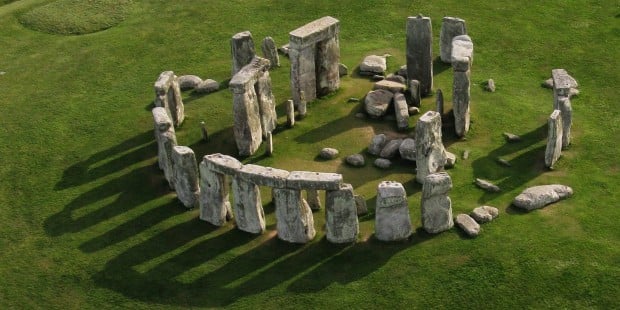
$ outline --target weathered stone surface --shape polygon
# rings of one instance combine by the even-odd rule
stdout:
[[[391,164],[391,161],[388,159],[382,158],[378,158],[374,161],[374,165],[379,168],[382,169],[386,169],[390,168]]]
[[[355,242],[357,236],[359,232],[359,224],[357,214],[356,202],[354,198],[353,187],[349,184],[343,184],[339,190],[329,191],[326,192],[326,212],[325,216],[326,228],[326,237],[329,242],[336,243],[348,243]]]
[[[174,146],[172,154],[175,188],[178,198],[186,208],[193,208],[198,205],[198,199],[200,192],[200,188],[198,182],[198,169],[194,153],[192,149],[186,146]]]
[[[361,167],[365,165],[365,161],[363,155],[361,154],[354,154],[347,156],[345,159],[346,163],[352,166],[357,167]]]
[[[399,69],[396,74],[405,78],[406,80],[407,78],[407,65],[402,65]]]
[[[314,238],[315,234],[314,222],[312,212],[305,200],[301,196],[301,190],[289,189],[273,188],[273,197],[275,208],[278,238],[284,241],[295,243],[306,243]]]
[[[454,226],[452,215],[451,201],[448,194],[452,187],[452,182],[450,177],[446,172],[441,172],[427,175],[424,180],[422,193],[421,204],[422,224],[424,229],[429,233],[438,233],[450,229]]]
[[[547,144],[545,152],[545,165],[549,168],[553,168],[554,164],[559,158],[561,154],[562,147],[563,131],[562,118],[560,110],[555,110],[550,116],[548,120],[548,129]]]
[[[404,92],[406,88],[405,84],[398,82],[387,80],[384,79],[375,83],[373,87],[373,90],[382,89],[387,90],[393,93],[404,93]]]
[[[352,103],[356,102],[360,102],[360,99],[355,97],[350,97],[347,101],[347,102]]]
[[[340,63],[339,66],[339,75],[340,77],[348,75],[348,67],[344,64]]]
[[[262,186],[275,187],[282,188],[286,187],[286,182],[289,175],[289,172],[285,170],[251,164],[247,164],[237,171],[237,177],[242,178],[247,181],[257,185]]]
[[[436,94],[436,112],[440,113],[440,115],[443,115],[445,113],[444,110],[444,101],[443,94],[441,90],[442,89],[437,89]]]
[[[488,211],[488,210],[482,207],[477,207],[471,211],[469,215],[474,219],[477,223],[482,224],[489,222],[493,219],[493,217]]]
[[[394,96],[392,92],[382,89],[370,91],[365,98],[365,109],[369,116],[375,118],[385,115],[387,111]]]
[[[354,195],[355,202],[356,206],[356,212],[358,216],[367,214],[368,212],[368,210],[365,198],[363,196],[359,195]]]
[[[442,142],[441,123],[441,117],[438,112],[428,111],[419,118],[415,128],[416,160],[416,181],[423,184],[424,180],[427,175],[441,171],[446,163],[446,156],[444,147]]]
[[[461,35],[453,38],[452,43],[452,51],[451,60],[452,66],[454,71],[458,71],[463,72],[469,71],[473,62],[474,45],[469,36],[465,35]]]
[[[497,208],[490,206],[486,206],[487,205],[480,207],[484,209],[491,215],[492,219],[493,219],[497,218],[499,215],[499,210]]]
[[[321,158],[326,159],[332,159],[336,158],[339,154],[339,152],[337,149],[333,148],[324,148],[320,151],[319,155]]]
[[[400,145],[401,144],[403,140],[401,139],[396,139],[388,141],[381,151],[379,155],[380,157],[389,159],[393,158],[398,154]]]
[[[306,192],[306,200],[311,210],[315,211],[321,209],[321,202],[318,191],[314,189],[307,189]]]
[[[580,93],[580,91],[579,90],[575,88],[571,88],[569,91],[569,98],[571,98],[579,95]]]
[[[291,171],[287,179],[286,187],[292,189],[305,189],[328,190],[335,190],[339,189],[341,184],[342,184],[343,178],[341,174],[316,172],[302,171]]]
[[[217,81],[210,79],[206,79],[198,84],[194,89],[195,92],[200,93],[211,93],[219,90],[220,86],[220,85]]]
[[[394,103],[395,114],[397,126],[398,130],[405,130],[409,128],[409,114],[407,102],[405,96],[401,93],[396,93],[393,99]]]
[[[164,172],[164,176],[168,182],[170,189],[175,190],[175,177],[173,157],[173,148],[177,145],[176,136],[171,126],[171,128],[167,131],[162,133],[161,132],[158,138],[159,140],[158,142],[161,147],[160,148],[162,161],[161,163],[161,167]]]
[[[172,71],[165,71],[160,74],[154,85],[155,93],[156,96],[154,101],[155,107],[164,107],[171,119],[175,127],[177,127],[183,123],[185,115],[184,114],[184,107],[179,85],[177,78]]]
[[[384,147],[388,141],[387,136],[384,134],[380,134],[373,136],[373,137],[370,144],[368,148],[368,152],[373,155],[378,156],[381,152],[381,151]]]
[[[280,61],[275,42],[272,37],[268,36],[263,39],[261,47],[263,55],[263,57],[269,60],[270,62],[270,68],[275,68],[280,66]]]
[[[203,157],[203,162],[206,164],[207,168],[219,173],[227,175],[234,175],[243,167],[242,163],[235,158],[231,156],[218,153],[214,153]]]
[[[176,145],[176,137],[175,132],[172,121],[166,111],[164,107],[156,107],[152,109],[152,113],[154,122],[154,135],[158,145],[158,164],[160,169],[164,170],[167,163],[166,151],[164,148],[163,142],[160,137],[163,134],[168,132],[168,137],[174,137],[174,145]]]
[[[295,113],[293,100],[287,100],[287,102],[285,104],[287,119],[287,125],[290,129],[291,128],[294,126],[295,122]]]
[[[570,97],[570,88],[577,88],[578,84],[576,80],[568,74],[565,69],[553,69],[552,72],[553,87],[554,93],[554,109],[558,109],[559,105],[559,99],[563,97]]]
[[[228,183],[226,180],[226,175],[216,172],[208,168],[207,160],[204,158],[199,166],[200,170],[200,185],[201,189],[199,198],[200,208],[200,219],[208,222],[216,226],[222,226],[226,221],[227,214],[232,214],[232,210],[229,198],[229,188]]]
[[[406,194],[405,190],[401,183],[390,181],[383,181],[378,186],[377,190],[378,192],[376,200],[375,221],[375,236],[378,240],[385,241],[394,241],[407,239],[412,234],[412,228]]]
[[[278,47],[278,51],[282,53],[283,54],[288,57],[289,51],[289,43],[287,43],[283,45],[279,48]]]
[[[500,192],[501,190],[498,186],[487,180],[479,178],[476,178],[474,182],[478,187],[488,192]]]
[[[492,79],[488,79],[490,80],[487,80],[485,85],[484,88],[486,91],[491,92],[495,92],[496,89],[494,80]]]
[[[453,112],[455,120],[455,131],[458,137],[462,137],[469,131],[470,121],[470,71],[461,72],[459,71],[454,71],[453,88]]]
[[[411,138],[407,138],[402,141],[402,142],[399,147],[399,151],[401,158],[406,159],[411,161],[415,161],[416,157],[415,140]]]
[[[245,66],[250,63],[255,56],[255,50],[252,35],[249,31],[245,31],[235,34],[231,39],[232,68],[231,76],[233,76]]]
[[[477,237],[480,232],[480,225],[472,218],[469,215],[465,214],[460,214],[456,217],[455,221],[458,226],[469,236],[472,237]]]
[[[521,137],[517,135],[511,133],[505,132],[503,134],[507,141],[510,142],[519,142],[521,141]]]
[[[209,138],[208,133],[205,122],[203,121],[200,122],[201,136],[203,141],[208,141]]]
[[[467,34],[466,26],[464,20],[459,18],[453,17],[443,17],[441,30],[440,37],[440,59],[445,63],[451,63],[452,47],[452,41],[454,37]]]
[[[193,89],[199,85],[203,80],[199,77],[195,75],[183,75],[178,77],[178,81],[180,89],[182,90],[186,90]]]
[[[544,88],[553,89],[553,78],[550,78],[546,80],[540,85]]]
[[[387,66],[386,57],[382,56],[374,55],[370,55],[365,57],[359,67],[359,75],[367,75],[371,76],[377,74],[383,75],[386,70],[387,70]]]
[[[274,96],[272,92],[272,85],[269,71],[265,71],[259,76],[255,86],[257,93],[259,106],[260,120],[263,137],[267,137],[267,133],[271,133],[276,128],[277,124],[276,104]]]
[[[562,149],[567,149],[571,142],[572,113],[572,105],[570,99],[567,97],[563,97],[558,99],[558,108],[561,112],[562,124]]]
[[[263,233],[265,229],[264,211],[263,210],[259,187],[255,184],[235,175],[232,177],[233,207],[237,228],[243,231],[255,234]]]
[[[355,118],[361,119],[365,119],[366,118],[366,114],[364,113],[359,112],[355,114]]]
[[[385,76],[384,75],[376,74],[374,75],[372,75],[371,80],[374,81],[380,81],[385,79]]]
[[[408,111],[410,116],[419,114],[420,111],[418,107],[417,107],[412,106],[408,108]]]
[[[406,48],[407,70],[407,76],[409,80],[416,80],[420,81],[420,90],[421,96],[425,96],[431,93],[433,86],[432,41],[432,27],[430,18],[419,15],[416,17],[408,17],[406,28]]]
[[[404,85],[406,85],[406,78],[405,78],[402,76],[393,74],[389,74],[391,75],[386,76],[385,80],[388,81],[396,82]]]
[[[573,195],[573,189],[568,186],[557,184],[549,185],[535,186],[526,189],[513,199],[513,205],[528,211],[541,208],[547,205],[569,197]]]
[[[498,157],[497,156],[496,161],[497,163],[503,166],[508,167],[512,167],[512,165],[508,160]]]
[[[447,169],[455,166],[457,159],[456,155],[450,152],[447,151],[445,152],[446,156],[446,162],[444,167]]]

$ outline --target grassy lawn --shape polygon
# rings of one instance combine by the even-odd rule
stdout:
[[[292,308],[539,308],[620,308],[620,232],[618,228],[620,113],[619,105],[620,8],[617,1],[554,1],[526,4],[513,1],[384,1],[371,3],[364,1],[90,1],[81,6],[72,1],[22,0],[0,7],[0,72],[1,106],[0,159],[0,308],[175,308],[179,307]],[[394,132],[396,122],[360,120],[353,116],[363,108],[346,100],[351,97],[362,98],[371,88],[371,81],[354,75],[343,78],[340,91],[310,104],[307,118],[286,129],[283,104],[289,96],[289,60],[281,58],[282,66],[271,73],[281,127],[274,136],[275,156],[264,158],[262,150],[243,161],[285,169],[337,172],[367,199],[371,214],[361,217],[359,242],[348,246],[336,246],[325,241],[323,211],[314,213],[317,236],[309,245],[291,245],[276,239],[274,209],[267,187],[262,190],[269,231],[257,237],[236,230],[233,224],[218,228],[198,220],[198,210],[185,211],[157,168],[151,113],[154,81],[161,71],[172,70],[179,74],[193,74],[223,82],[230,78],[230,37],[240,31],[251,30],[258,50],[263,37],[272,36],[279,45],[286,43],[289,31],[326,14],[341,20],[341,61],[353,70],[365,55],[389,53],[388,66],[392,72],[405,63],[405,19],[419,13],[432,17],[434,54],[437,58],[441,18],[445,15],[463,17],[476,48],[472,74],[472,128],[466,140],[456,140],[449,126],[444,129],[444,144],[460,159],[450,173],[455,187],[450,194],[455,215],[485,204],[500,208],[500,218],[486,225],[478,239],[466,239],[457,228],[432,237],[418,229],[408,242],[387,245],[373,240],[375,190],[381,180],[395,180],[405,184],[414,228],[420,228],[420,186],[414,182],[414,165],[400,160],[387,172],[374,168],[369,154],[364,168],[349,168],[341,160],[319,161],[315,158],[322,147],[338,147],[342,156],[364,151],[374,133]],[[226,89],[203,96],[185,92],[186,123],[176,132],[180,144],[193,147],[198,157],[215,152],[235,154],[230,91]],[[573,100],[573,143],[551,172],[543,168],[547,120],[552,108],[552,92],[539,86],[555,68],[566,68],[580,83],[581,96]],[[558,183],[574,187],[574,197],[536,212],[522,213],[509,206],[513,198],[527,186]],[[102,3],[127,3],[120,22],[101,31],[83,35],[51,35],[71,23],[113,18],[91,8]],[[37,31],[22,25],[23,20],[47,4],[57,9],[51,21]],[[435,64],[435,89],[441,88],[451,109],[452,68]],[[487,194],[471,183],[475,177],[490,179],[503,188],[501,193]],[[507,131],[523,136],[521,143],[507,145],[501,133]],[[200,141],[200,121],[206,121],[212,139],[207,143]],[[489,78],[495,79],[497,93],[484,92],[481,85]],[[423,99],[422,111],[434,108],[434,96]],[[494,162],[500,156],[514,164],[509,169]],[[468,161],[459,158],[464,150],[471,150]],[[72,18],[58,18],[70,8]]]

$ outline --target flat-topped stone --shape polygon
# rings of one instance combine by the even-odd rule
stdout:
[[[290,173],[285,170],[257,165],[247,164],[237,171],[237,175],[242,178],[250,182],[260,186],[266,186],[271,187],[282,188],[286,187],[287,178]]]
[[[390,181],[383,181],[378,185],[377,192],[375,215],[375,235],[378,240],[385,241],[394,241],[407,239],[412,234],[412,227],[407,202],[407,198],[405,190],[401,183]]]
[[[393,93],[404,93],[404,92],[406,88],[405,84],[399,82],[387,80],[383,80],[376,82],[373,87],[373,90],[382,89],[384,89],[392,92]]]
[[[270,65],[270,61],[267,59],[261,57],[255,56],[248,65],[241,68],[231,79],[229,83],[229,88],[234,92],[239,93],[243,93],[246,89],[246,85],[254,85],[258,80],[258,79],[263,72],[269,69]]]
[[[370,75],[370,76],[378,74],[383,74],[387,70],[387,66],[386,57],[377,55],[370,55],[365,57],[359,67],[359,71],[361,75]]]
[[[343,182],[343,178],[341,174],[333,173],[328,173],[304,171],[291,171],[287,179],[286,187],[292,189],[299,189],[334,190],[338,190]]]
[[[452,43],[452,53],[451,60],[454,71],[468,71],[473,63],[473,51],[474,47],[470,37],[467,35],[461,35],[453,38]]]
[[[440,35],[440,56],[441,60],[445,63],[451,63],[452,42],[453,38],[457,36],[467,34],[465,20],[458,18],[445,16],[442,20],[442,25]]]
[[[228,175],[233,175],[237,173],[243,166],[243,164],[235,158],[231,156],[218,153],[203,156],[203,160],[208,168],[216,172]]]
[[[339,32],[339,20],[336,19],[330,16],[326,16],[313,21],[290,32],[289,35],[290,44],[291,48],[295,46],[298,47],[304,47],[332,37]]]
[[[234,76],[242,68],[252,61],[253,57],[256,55],[255,50],[253,39],[250,31],[244,31],[236,34],[231,38],[230,42],[231,46],[232,62],[232,67],[231,74]]]
[[[459,214],[455,219],[456,224],[469,236],[472,237],[477,237],[480,232],[480,226],[473,218],[466,214]]]
[[[152,113],[154,122],[154,125],[157,130],[162,132],[166,131],[173,126],[172,120],[170,118],[165,109],[166,108],[160,107],[156,107],[152,109]]]

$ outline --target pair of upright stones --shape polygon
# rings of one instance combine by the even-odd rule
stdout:
[[[548,168],[552,168],[559,158],[563,149],[567,149],[571,142],[572,111],[572,107],[570,99],[570,89],[578,87],[576,81],[563,69],[552,69],[553,89],[553,111],[548,120],[548,138],[545,155],[545,164]]]
[[[184,112],[184,105],[182,99],[178,78],[173,71],[163,71],[158,77],[155,83],[154,82],[155,97],[154,103],[155,107],[160,107],[164,108],[167,114],[171,118],[174,127],[180,126],[183,122],[185,117]]]
[[[455,129],[457,136],[463,137],[469,130],[470,111],[469,107],[470,99],[470,71],[473,58],[473,44],[467,33],[464,19],[450,17],[444,17],[442,21],[442,27],[440,35],[440,58],[443,62],[452,64],[454,72],[453,89],[453,111],[455,118]],[[421,96],[426,96],[431,93],[433,86],[432,26],[430,18],[419,15],[415,17],[409,17],[407,21],[407,71],[408,83],[410,90],[419,91]],[[414,98],[418,95],[411,93]]]
[[[395,241],[407,239],[412,233],[412,225],[410,219],[406,193],[404,188],[401,183],[390,181],[384,181],[379,184],[377,198],[375,216],[375,235],[378,240],[385,241]],[[421,203],[423,228],[429,233],[439,233],[450,229],[454,225],[452,214],[451,201],[448,194],[452,187],[452,182],[450,176],[444,172],[428,174],[424,179]]]
[[[313,239],[316,233],[311,209],[307,201],[302,198],[302,190],[306,190],[309,195],[317,195],[318,190],[326,190],[326,239],[333,243],[346,243],[355,241],[359,228],[352,185],[342,183],[342,175],[337,174],[300,171],[290,171],[248,164],[244,165],[232,157],[220,154],[212,154],[204,157],[200,165],[200,181],[202,190],[200,194],[200,218],[216,226],[221,226],[234,214],[238,229],[251,233],[261,233],[265,231],[265,220],[260,193],[259,186],[267,186],[272,188],[273,199],[276,211],[277,231],[279,239],[293,243],[305,243]],[[232,177],[233,204],[230,203],[227,176]]]

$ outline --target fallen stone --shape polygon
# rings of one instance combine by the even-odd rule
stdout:
[[[575,88],[571,88],[569,91],[569,98],[571,98],[579,95],[580,93],[580,91],[579,90]]]
[[[475,184],[480,188],[488,192],[500,192],[501,190],[498,186],[489,181],[484,179],[476,178],[475,180]]]
[[[297,189],[334,190],[339,189],[343,179],[342,174],[304,171],[291,171],[287,179],[286,187],[292,189]]]
[[[450,152],[447,151],[445,152],[446,156],[446,163],[444,167],[447,169],[450,168],[454,167],[455,163],[456,163],[457,159],[456,155]]]
[[[388,142],[387,137],[385,134],[380,134],[373,136],[373,137],[370,144],[368,148],[368,152],[373,155],[378,156],[380,156],[379,155],[386,144]]]
[[[390,105],[393,98],[393,93],[387,90],[381,89],[371,91],[366,95],[365,102],[365,109],[369,116],[375,118],[381,117],[385,115]]]
[[[553,78],[550,78],[541,83],[541,86],[544,88],[553,89]]]
[[[481,207],[477,207],[470,212],[470,217],[474,219],[477,223],[482,224],[489,222],[494,218],[492,216],[485,208]]]
[[[472,237],[477,237],[480,232],[480,226],[473,218],[466,214],[460,214],[456,217],[455,221],[458,226],[469,236]]]
[[[378,240],[383,241],[395,241],[407,239],[412,234],[412,228],[406,194],[405,190],[401,183],[390,181],[383,181],[378,185],[377,192],[375,216],[375,235]]]
[[[354,195],[354,197],[356,205],[356,211],[358,216],[367,214],[368,212],[366,201],[363,196],[359,195]]]
[[[407,76],[407,65],[402,65],[399,69],[396,74],[405,78],[406,80]]]
[[[200,126],[201,132],[201,136],[203,141],[208,141],[209,139],[208,132],[206,127],[206,123],[203,121],[200,122],[201,128]]]
[[[563,135],[563,131],[562,118],[560,110],[555,110],[550,116],[548,120],[548,130],[547,143],[545,153],[545,166],[552,169],[554,165],[557,161],[561,155]]]
[[[227,214],[232,214],[232,208],[229,199],[229,187],[225,174],[218,173],[212,170],[207,167],[207,160],[203,160],[199,165],[200,173],[200,185],[201,189],[199,198],[200,210],[200,219],[208,222],[216,226],[221,226],[225,224],[227,220]]]
[[[485,206],[487,205],[480,207],[484,209],[492,216],[492,219],[494,219],[498,217],[499,215],[499,210],[497,208],[490,206]]]
[[[401,158],[412,161],[416,161],[416,155],[415,140],[411,138],[407,138],[402,141],[402,142],[399,147],[399,151]]]
[[[505,159],[499,157],[497,158],[496,159],[497,163],[503,166],[508,167],[512,167],[512,164],[508,161]]]
[[[203,82],[203,80],[199,77],[195,75],[183,75],[178,77],[178,81],[180,89],[183,90],[193,89],[195,88]]]
[[[468,150],[467,150],[463,151],[462,159],[463,158],[465,160],[469,158],[470,151]]]
[[[214,80],[210,79],[206,79],[199,84],[194,88],[194,91],[198,93],[211,93],[216,91],[219,90],[220,86],[218,82]]]
[[[452,228],[454,224],[452,214],[451,201],[448,194],[452,187],[452,182],[450,177],[446,172],[441,172],[427,175],[424,180],[422,193],[421,204],[422,224],[424,229],[429,233],[438,233]]]
[[[513,199],[513,205],[528,211],[545,207],[547,205],[572,196],[573,192],[572,188],[564,185],[557,184],[549,185],[535,186],[526,189]]]
[[[263,57],[269,60],[270,62],[270,68],[274,69],[272,68],[280,67],[280,62],[279,57],[274,39],[272,37],[268,36],[267,35],[262,42],[261,48],[263,55]]]
[[[380,81],[385,79],[385,76],[376,74],[372,76],[371,79],[371,80],[376,81]]]
[[[352,185],[348,184],[343,184],[339,190],[329,191],[326,192],[326,211],[325,216],[326,234],[326,238],[329,242],[336,243],[350,243],[355,241],[359,232],[359,224],[357,216],[357,211],[356,202],[354,198],[353,189]]]
[[[360,102],[360,99],[358,98],[352,97],[348,99],[347,102]]]
[[[340,77],[348,75],[348,68],[345,64],[339,63],[339,75]]]
[[[495,92],[496,89],[495,84],[493,79],[489,79],[486,83],[484,89],[489,92]]]
[[[382,56],[370,55],[365,57],[359,67],[360,75],[366,75],[383,74],[387,68],[386,57]]]
[[[384,146],[379,155],[382,158],[390,159],[395,157],[398,154],[400,145],[401,144],[403,140],[401,139],[395,139],[390,141]]]
[[[320,151],[319,155],[321,158],[326,159],[332,159],[336,158],[339,154],[339,152],[337,149],[333,148],[324,148]]]
[[[345,162],[350,165],[356,167],[361,167],[365,165],[365,161],[363,155],[361,154],[353,154],[351,155],[350,155],[345,158]]]
[[[403,77],[399,75],[394,74],[390,74],[384,78],[386,79],[384,80],[399,83],[405,85],[406,85],[406,79]]]
[[[378,158],[374,161],[374,165],[379,168],[382,169],[389,169],[391,165],[391,161],[388,159],[382,158]]]
[[[387,90],[393,93],[404,93],[404,92],[406,88],[405,84],[399,83],[401,82],[397,82],[386,80],[385,79],[375,83],[372,90],[383,89]]]
[[[519,142],[521,141],[521,137],[517,135],[511,133],[505,132],[503,134],[507,141],[510,142]]]
[[[409,107],[408,110],[410,116],[419,114],[420,111],[418,107]]]

